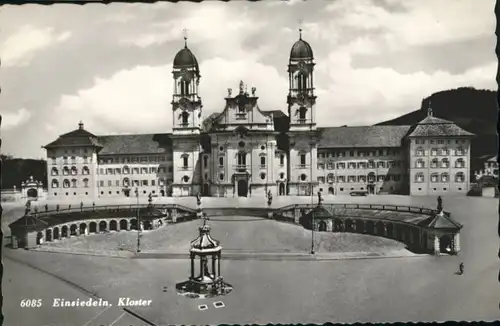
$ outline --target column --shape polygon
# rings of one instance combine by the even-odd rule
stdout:
[[[221,274],[220,269],[221,255],[219,252],[218,257],[218,270],[217,275],[219,278]]]
[[[203,265],[205,256],[204,258],[204,256],[200,256],[200,275],[203,281],[204,275],[204,267]]]
[[[434,254],[436,255],[440,255],[440,241],[438,236],[436,234],[434,237]]]
[[[194,279],[194,255],[192,254],[190,255],[191,265],[191,279]]]
[[[383,223],[383,235],[384,237],[388,237],[388,231],[387,224],[385,223]]]
[[[216,255],[214,255],[216,254],[212,255],[212,273],[215,279],[216,275],[215,264],[216,259]]]
[[[453,236],[454,244],[454,248],[453,248],[455,253],[458,254],[460,251],[460,235],[461,234],[457,233]]]
[[[172,220],[173,223],[176,223],[177,217],[177,208],[172,208],[171,212]]]
[[[294,208],[294,221],[297,225],[299,223],[300,215],[300,210],[298,208]]]

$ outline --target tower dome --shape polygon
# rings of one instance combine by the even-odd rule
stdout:
[[[185,43],[185,47],[178,52],[175,57],[173,63],[173,67],[181,69],[182,68],[196,68],[198,71],[198,64],[197,60],[195,56],[187,46],[187,43]],[[186,42],[186,37],[185,40]]]
[[[300,33],[300,37],[298,41],[293,45],[290,54],[290,60],[312,60],[313,58],[313,52],[311,46],[307,42],[302,39],[301,30]]]

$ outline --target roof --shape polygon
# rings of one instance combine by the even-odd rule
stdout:
[[[311,215],[314,214],[314,218],[317,219],[325,219],[332,218],[333,216],[330,211],[329,211],[322,205],[318,205],[310,211],[304,216],[307,218],[311,218]]]
[[[355,147],[359,148],[380,147],[400,147],[403,139],[411,128],[412,127],[407,125],[401,126],[380,125],[376,126],[331,127],[325,128],[318,128],[320,135],[319,148],[344,148]]]
[[[199,69],[198,63],[196,58],[189,48],[188,49],[187,45],[177,53],[174,59],[173,63],[173,67],[176,68],[194,68]]]
[[[44,146],[44,148],[65,147],[70,147],[74,146],[81,147],[87,146],[96,147],[102,147],[98,140],[97,136],[89,132],[83,128],[83,123],[79,123],[79,128],[68,133],[60,135],[58,139]]]
[[[313,58],[313,52],[311,46],[305,41],[300,38],[292,47],[290,54],[290,60],[312,60]]]
[[[433,216],[425,221],[424,223],[428,227],[436,229],[461,229],[462,225],[454,221],[448,216],[444,213],[440,213]]]
[[[471,137],[475,135],[461,128],[451,121],[435,117],[429,114],[426,118],[419,122],[409,136],[410,137],[441,137],[450,136]]]
[[[191,242],[190,247],[191,247],[190,251],[198,253],[208,253],[220,251],[222,249],[219,245],[220,241],[213,239],[210,235],[210,229],[211,229],[209,225],[205,224],[199,227],[200,236]]]
[[[171,141],[170,134],[166,133],[161,134],[144,134],[122,135],[116,135],[98,136],[99,141],[103,147],[99,153],[99,155],[126,154],[144,154],[167,153],[171,146]]]
[[[267,111],[263,111],[262,110],[263,114],[269,115],[272,114],[274,118],[276,118],[287,117],[287,116],[283,111],[279,110],[271,110]]]

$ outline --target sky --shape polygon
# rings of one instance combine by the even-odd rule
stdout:
[[[188,3],[157,2],[153,4],[131,3],[72,5],[73,4],[5,6],[0,7],[0,83],[2,91],[0,97],[2,153],[27,158],[46,158],[44,146],[63,134],[76,129],[80,120],[87,130],[97,135],[170,132],[172,124],[172,62],[175,55],[184,46],[183,29],[187,29],[188,45],[199,61],[202,76],[199,89],[203,104],[203,117],[223,110],[228,88],[237,89],[241,79],[249,87],[256,87],[261,110],[287,110],[288,77],[287,68],[291,46],[299,39],[299,28],[303,28],[303,37],[312,47],[316,63],[314,75],[317,99],[317,126],[365,125],[374,124],[419,109],[423,98],[442,90],[461,87],[496,90],[495,76],[497,71],[494,0],[372,0],[288,1],[267,0],[253,3],[244,1]]]

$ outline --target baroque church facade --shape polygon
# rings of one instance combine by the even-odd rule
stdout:
[[[466,193],[470,186],[470,140],[474,135],[462,129],[450,121],[434,117],[430,108],[426,118],[414,126],[395,126],[317,127],[316,100],[314,84],[314,59],[312,47],[300,36],[291,48],[288,68],[289,91],[286,101],[288,115],[279,110],[268,111],[259,107],[257,91],[253,86],[249,91],[242,80],[236,90],[228,89],[223,110],[202,120],[203,106],[199,91],[201,75],[197,59],[187,45],[176,54],[173,64],[174,85],[172,103],[173,124],[171,133],[96,136],[85,129],[81,121],[77,129],[63,135],[43,148],[47,150],[48,198],[94,198],[143,195],[164,196],[193,196],[200,193],[204,196],[263,196],[270,191],[274,195],[310,195],[319,191],[327,195],[349,194],[355,190],[376,194],[440,195],[450,193]]]

